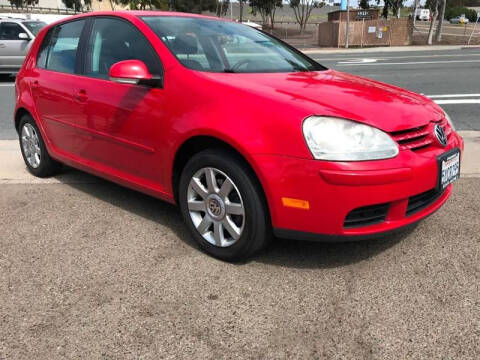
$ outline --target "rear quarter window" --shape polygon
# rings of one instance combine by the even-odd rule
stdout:
[[[75,66],[77,58],[77,52],[80,39],[85,22],[85,20],[79,20],[71,22],[58,25],[49,30],[42,43],[37,58],[37,67],[49,70],[65,73],[75,73]]]

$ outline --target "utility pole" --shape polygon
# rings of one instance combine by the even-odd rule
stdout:
[[[346,8],[347,13],[346,30],[345,47],[345,48],[349,48],[349,30],[350,18],[349,14],[350,12],[349,8],[350,0],[347,0],[347,4]]]

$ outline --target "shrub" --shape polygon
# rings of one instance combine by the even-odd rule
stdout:
[[[450,8],[446,9],[445,15],[445,19],[449,20],[456,17],[460,16],[465,13],[465,17],[471,22],[475,22],[477,19],[477,13],[475,10],[463,7],[456,7],[454,8]]]

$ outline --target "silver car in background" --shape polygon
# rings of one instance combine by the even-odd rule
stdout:
[[[10,74],[18,72],[31,45],[38,32],[47,24],[41,21],[29,20],[13,18],[4,18],[0,17],[0,74]]]
[[[470,20],[463,15],[462,16],[458,16],[454,18],[452,18],[448,21],[452,24],[468,24]]]

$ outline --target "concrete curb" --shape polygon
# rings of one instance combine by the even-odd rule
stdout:
[[[464,45],[437,45],[435,46],[407,46],[385,47],[354,48],[345,49],[343,48],[317,48],[301,49],[306,54],[347,54],[370,53],[375,53],[382,52],[386,53],[403,52],[431,51],[461,50],[476,49],[480,48],[479,46],[471,45],[470,46]]]
[[[43,179],[37,178],[33,176],[27,171],[23,161],[19,147],[18,140],[0,140],[0,164],[3,164],[0,168],[0,184],[47,184],[70,183],[97,183],[102,181],[101,179],[83,172],[72,169],[54,177]],[[459,131],[460,135],[464,138],[465,142],[465,153],[464,151],[461,167],[462,177],[480,177],[480,160],[478,156],[480,153],[480,131]]]

